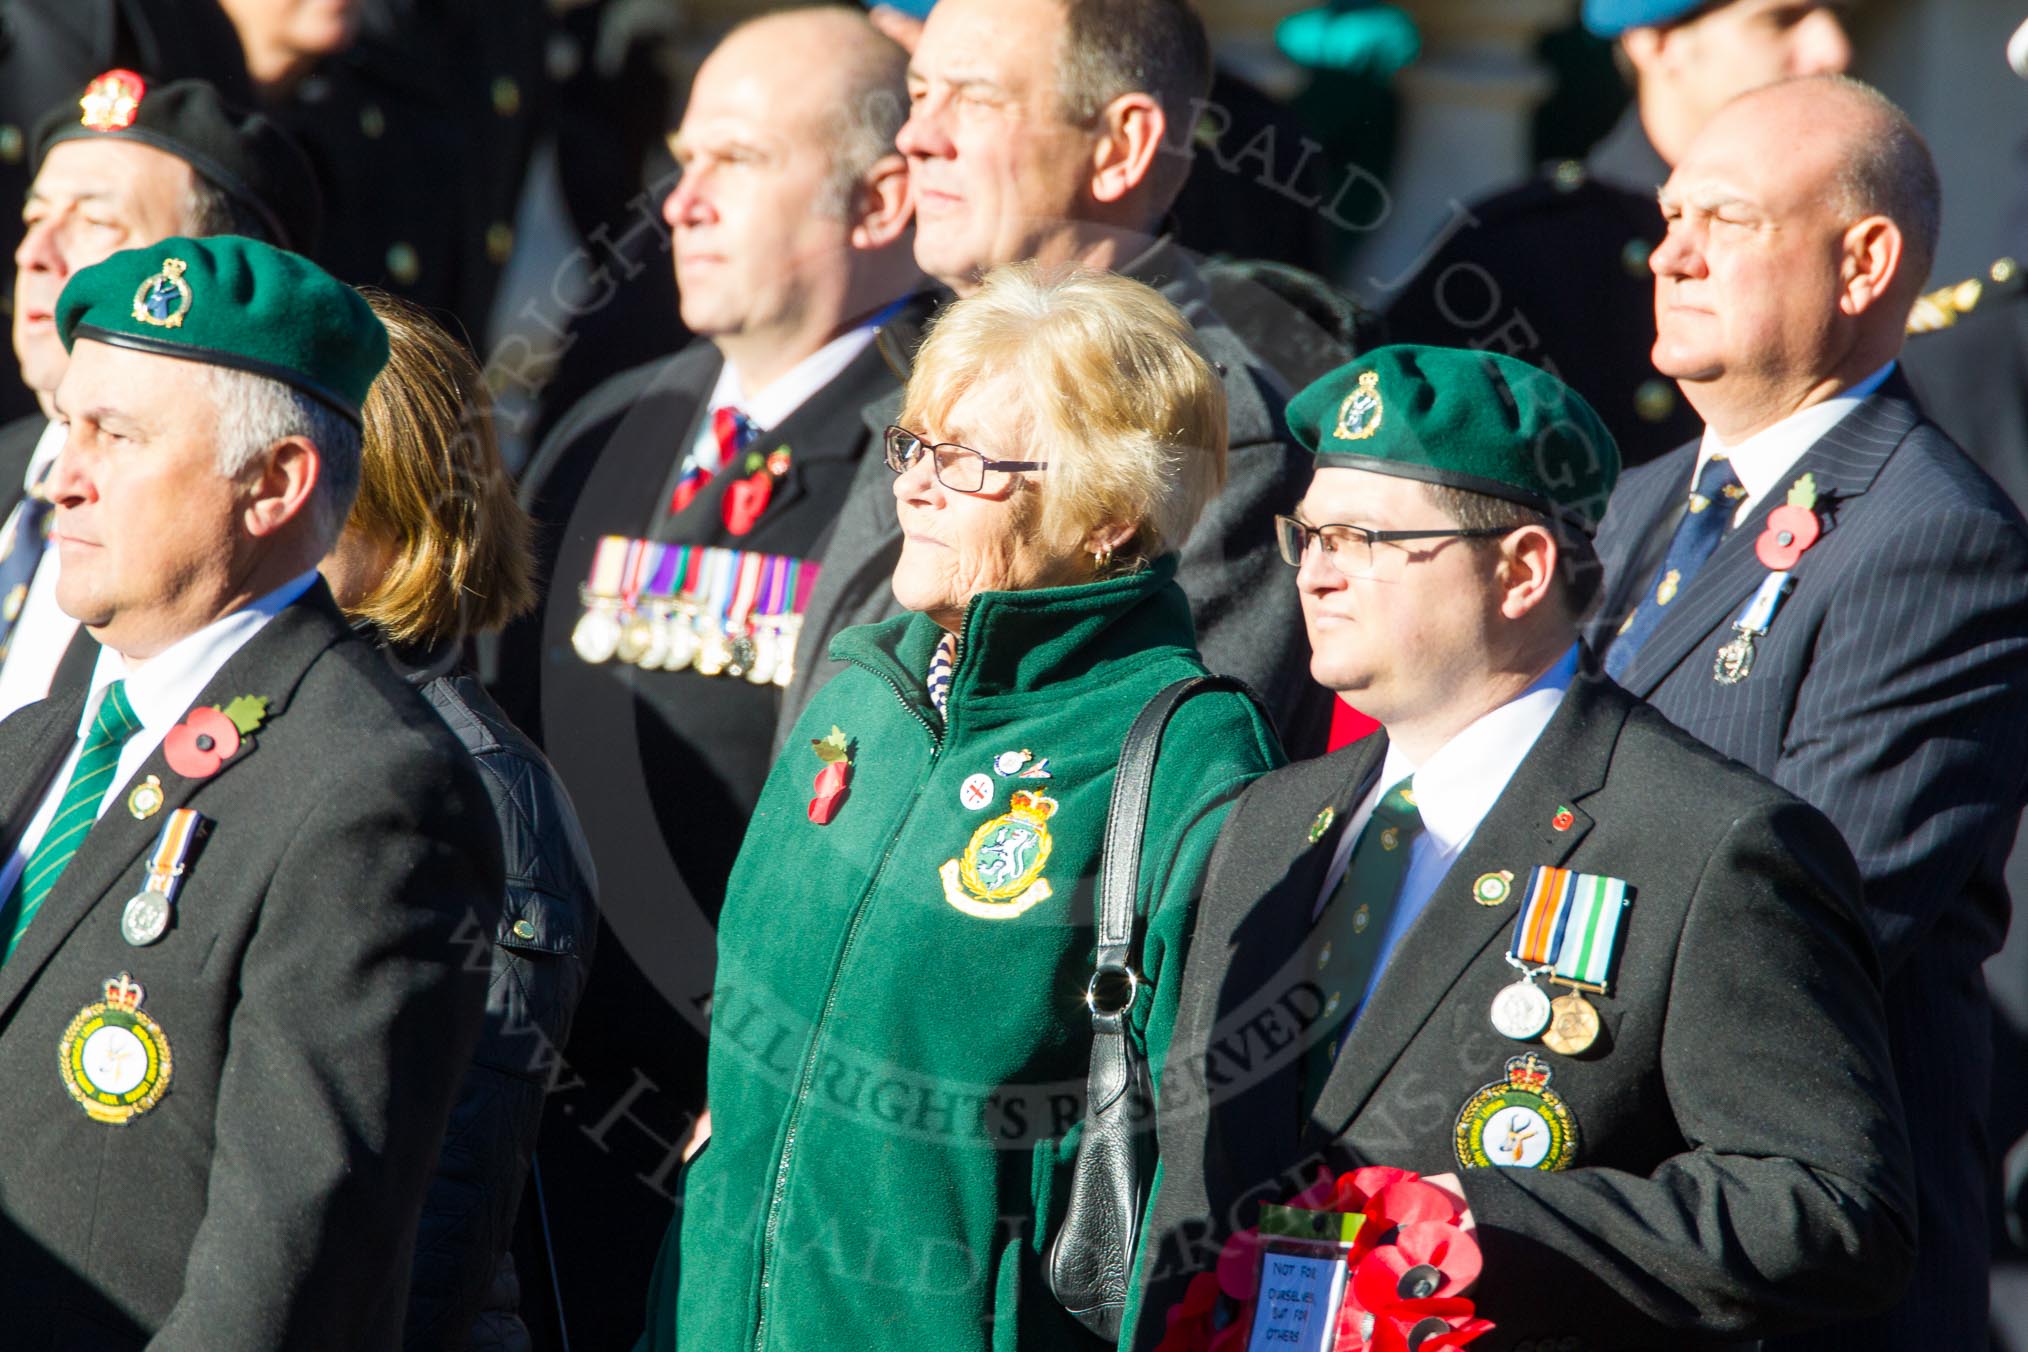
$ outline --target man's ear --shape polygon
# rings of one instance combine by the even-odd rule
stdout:
[[[1842,244],[1840,309],[1853,317],[1862,314],[1898,288],[1905,258],[1905,242],[1898,226],[1885,216],[1867,216],[1846,228]]]
[[[1100,135],[1093,151],[1092,195],[1102,203],[1118,203],[1146,182],[1167,130],[1165,116],[1159,103],[1146,93],[1127,93],[1112,100],[1100,114]]]
[[[1501,614],[1508,619],[1519,619],[1533,611],[1554,593],[1561,551],[1554,534],[1545,526],[1530,524],[1516,529],[1501,541]]]
[[[1624,31],[1618,40],[1619,47],[1626,60],[1642,79],[1656,77],[1665,58],[1665,49],[1669,41],[1667,29],[1653,26],[1637,26]]]
[[[875,251],[899,242],[905,235],[912,220],[913,201],[909,186],[908,161],[900,153],[892,153],[877,161],[862,181],[857,194],[858,212],[849,240],[856,250]]]
[[[313,443],[306,438],[294,435],[271,444],[247,469],[243,522],[249,535],[258,538],[273,536],[290,522],[304,517],[321,474],[321,455]]]

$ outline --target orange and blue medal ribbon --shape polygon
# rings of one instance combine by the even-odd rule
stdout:
[[[128,900],[121,916],[122,937],[131,945],[142,948],[159,940],[169,927],[190,856],[209,821],[194,809],[180,808],[171,812],[160,828],[157,841],[149,858],[143,890]]]
[[[1604,993],[1608,988],[1615,958],[1619,929],[1628,900],[1627,884],[1619,879],[1541,865],[1532,872],[1514,927],[1506,960],[1522,974],[1520,980],[1500,991],[1491,1008],[1492,1023],[1503,1035],[1525,1041],[1538,1037],[1551,1025],[1551,999],[1534,982],[1541,976],[1578,988]]]

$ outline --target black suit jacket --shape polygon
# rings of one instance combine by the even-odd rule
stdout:
[[[2004,495],[1923,414],[1897,375],[1816,443],[1683,589],[1623,677],[1625,686],[1702,741],[1751,766],[1826,813],[1842,832],[1861,868],[1869,921],[1883,960],[1891,1046],[1915,1142],[1923,1252],[1902,1310],[1808,1347],[1971,1346],[1983,1341],[1987,1293],[1986,1087],[1991,1073],[1989,1015],[1979,967],[2003,940],[2011,908],[2001,874],[2028,789],[2028,536]],[[1766,571],[1753,549],[1769,512],[1802,473],[1814,474],[1825,532],[1792,570],[1795,583],[1744,682],[1727,687],[1712,679],[1713,658]],[[1684,498],[1696,452],[1694,443],[1620,481],[1598,536],[1610,603],[1592,631],[1597,644],[1608,643],[1633,592],[1650,584],[1628,560]]]
[[[1206,1269],[1222,1238],[1315,1179],[1315,1168],[1383,1164],[1434,1174],[1457,1169],[1451,1130],[1461,1107],[1513,1057],[1533,1049],[1553,1068],[1549,1084],[1575,1115],[1579,1145],[1567,1171],[1480,1169],[1461,1173],[1485,1257],[1478,1310],[1500,1326],[1476,1348],[1649,1349],[1748,1337],[1877,1306],[1898,1292],[1914,1243],[1908,1153],[1885,1044],[1876,962],[1857,908],[1858,878],[1848,853],[1821,814],[1685,736],[1608,681],[1580,678],[1394,953],[1307,1121],[1297,1114],[1304,1027],[1319,1006],[1301,946],[1337,840],[1385,756],[1384,735],[1266,776],[1246,791],[1223,827],[1200,907],[1158,1112],[1163,1177],[1140,1271],[1146,1295],[1132,1346],[1151,1349],[1190,1274]],[[1487,1017],[1493,995],[1515,979],[1504,955],[1527,877],[1538,864],[1622,877],[1633,889],[1612,994],[1594,998],[1604,1031],[1590,1052],[1569,1058],[1500,1036]],[[1510,899],[1490,908],[1474,900],[1474,879],[1502,868],[1516,875]],[[1338,824],[1312,845],[1307,830],[1327,804]]]
[[[713,344],[699,340],[675,355],[610,380],[565,417],[532,464],[522,489],[545,537],[544,608],[507,635],[493,680],[511,715],[538,736],[579,811],[601,883],[600,964],[580,1006],[568,1055],[573,1075],[558,1084],[539,1149],[564,1305],[575,1342],[618,1346],[639,1332],[639,1306],[611,1293],[643,1290],[669,1217],[654,1198],[704,1092],[704,1012],[715,976],[715,924],[728,876],[769,764],[782,690],[737,679],[582,662],[569,643],[597,539],[609,533],[823,559],[840,502],[872,443],[857,411],[899,383],[870,346],[779,426],[765,430],[749,449],[791,448],[791,466],[748,535],[726,532],[720,508],[736,474],[719,473],[680,515],[666,511],[679,464],[697,434],[723,361]],[[630,1125],[589,1139],[581,1126],[602,1123],[622,1103]]]
[[[39,412],[0,425],[0,518],[11,511],[22,495],[25,476],[36,446],[49,423]]]
[[[483,1008],[487,949],[503,886],[499,833],[469,757],[441,721],[347,628],[320,582],[229,658],[197,703],[222,705],[242,693],[268,696],[267,722],[213,776],[193,781],[172,771],[158,748],[130,781],[158,775],[167,798],[159,815],[137,820],[120,789],[50,892],[0,977],[0,1302],[8,1312],[8,1344],[88,1349],[361,1349],[398,1347],[418,1212],[455,1091],[470,1058]],[[122,971],[146,988],[141,1010],[161,1025],[173,1062],[166,1094],[152,1110],[117,1127],[89,1120],[58,1077],[57,1048],[68,1022]],[[0,832],[11,847],[76,738],[83,697],[78,694],[33,704],[0,725]],[[187,871],[169,933],[144,949],[122,940],[120,918],[167,812],[187,805],[213,820],[212,832]]]

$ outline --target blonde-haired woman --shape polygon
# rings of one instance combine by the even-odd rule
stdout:
[[[721,923],[708,1078],[714,1134],[688,1171],[685,1200],[650,1311],[652,1347],[1034,1349],[1093,1343],[1054,1302],[1040,1278],[1040,1253],[1060,1216],[1092,1041],[1083,995],[1093,964],[1092,904],[1108,804],[1127,728],[1153,695],[1202,671],[1174,556],[1224,477],[1223,387],[1178,312],[1149,287],[1109,274],[1015,265],[943,312],[918,356],[899,421],[884,438],[904,543],[892,586],[910,616],[841,633],[830,651],[849,666],[818,694],[766,785],[733,874]],[[1281,758],[1272,728],[1243,695],[1215,692],[1185,703],[1162,743],[1141,870],[1135,965],[1146,984],[1127,1016],[1151,1066],[1162,1062],[1198,883],[1228,801]]]
[[[466,350],[418,309],[382,293],[366,293],[389,333],[390,359],[365,401],[360,489],[343,534],[322,568],[342,609],[380,641],[386,655],[458,735],[479,766],[501,826],[508,883],[489,955],[493,970],[484,1032],[456,1102],[417,1233],[405,1346],[526,1346],[508,1241],[535,1143],[550,1067],[563,1044],[588,971],[597,924],[592,860],[566,792],[545,759],[460,666],[465,638],[500,628],[535,603],[529,571],[529,520],[517,504],[499,456],[482,377]]]

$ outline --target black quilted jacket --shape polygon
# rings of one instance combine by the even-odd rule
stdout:
[[[419,1223],[404,1344],[407,1350],[528,1349],[529,1335],[518,1314],[518,1286],[508,1248],[547,1090],[565,1072],[560,1053],[589,970],[596,931],[596,884],[592,859],[568,795],[544,756],[507,718],[474,678],[426,655],[390,651],[390,659],[417,687],[475,758],[499,821],[506,865],[506,892],[496,933],[473,945],[473,960],[490,966],[486,1019],[473,1063],[458,1096]]]

